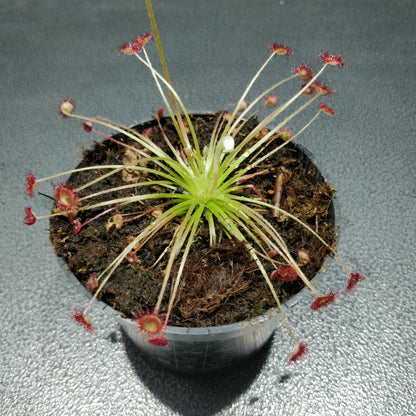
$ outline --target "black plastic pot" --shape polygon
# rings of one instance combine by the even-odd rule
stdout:
[[[158,347],[151,344],[140,332],[136,323],[129,319],[121,317],[121,313],[102,302],[95,302],[99,307],[111,313],[135,345],[150,357],[150,359],[176,371],[194,373],[220,370],[231,366],[249,357],[263,347],[277,329],[282,332],[287,330],[278,310],[271,310],[266,314],[250,320],[222,326],[201,328],[191,328],[168,326],[165,335],[170,345],[163,347]],[[304,289],[284,304],[283,308],[289,312],[308,291]],[[334,203],[332,203],[329,212],[329,219],[335,227],[335,212]],[[312,165],[312,156],[302,147],[298,146],[308,157]]]
[[[275,330],[287,331],[279,312],[272,309],[269,313],[250,320],[232,324],[213,327],[199,328],[191,328],[168,326],[165,336],[169,342],[169,346],[161,347],[151,345],[139,331],[136,323],[129,319],[122,318],[115,310],[115,318],[129,337],[139,349],[147,354],[153,360],[167,367],[176,371],[192,373],[205,372],[220,370],[234,365],[256,353],[270,338]],[[305,290],[303,290],[283,305],[285,312],[298,303]]]

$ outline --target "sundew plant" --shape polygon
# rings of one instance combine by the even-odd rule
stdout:
[[[274,43],[268,46],[269,55],[254,76],[230,112],[220,112],[208,146],[202,148],[184,104],[170,82],[151,8],[153,34],[147,33],[120,47],[120,53],[135,58],[150,71],[168,113],[180,138],[180,146],[173,144],[165,134],[164,139],[171,153],[167,153],[154,143],[146,133],[141,133],[104,118],[83,116],[74,112],[75,106],[72,99],[63,100],[59,108],[63,117],[82,120],[85,131],[100,134],[137,153],[140,163],[124,165],[101,165],[72,170],[40,179],[29,173],[26,178],[26,194],[33,198],[35,189],[40,182],[53,181],[61,176],[88,169],[104,169],[108,171],[96,179],[77,188],[65,183],[54,184],[54,209],[51,214],[38,216],[27,206],[25,223],[30,226],[38,220],[55,216],[66,216],[72,224],[75,234],[84,226],[77,217],[78,212],[99,209],[100,213],[88,221],[107,215],[116,227],[123,227],[123,216],[117,213],[117,207],[155,199],[164,201],[164,210],[127,242],[124,249],[100,274],[92,273],[85,286],[94,296],[84,309],[76,309],[72,317],[89,331],[96,329],[87,316],[88,311],[121,262],[137,255],[141,248],[174,220],[178,223],[167,257],[163,280],[156,305],[137,315],[138,328],[151,344],[162,347],[168,344],[165,334],[174,302],[191,247],[202,223],[209,228],[209,244],[215,247],[219,232],[242,243],[263,276],[273,296],[295,346],[288,362],[296,362],[308,349],[308,343],[298,341],[288,322],[272,283],[275,278],[288,281],[300,278],[315,296],[310,308],[317,310],[333,302],[338,293],[320,294],[311,284],[301,269],[299,259],[295,259],[286,244],[273,226],[261,213],[265,210],[284,215],[292,220],[302,224],[306,232],[314,235],[330,250],[341,263],[347,274],[347,292],[351,292],[359,281],[365,278],[359,273],[352,273],[340,259],[335,249],[324,241],[312,228],[281,208],[278,203],[269,203],[252,184],[253,197],[242,195],[240,191],[249,187],[253,169],[300,135],[321,114],[333,116],[335,112],[325,103],[316,104],[316,111],[310,121],[295,134],[287,127],[290,120],[319,100],[333,92],[331,88],[319,82],[317,78],[329,67],[343,67],[344,61],[340,56],[324,52],[319,55],[323,65],[315,74],[309,65],[299,64],[290,75],[272,85],[249,103],[246,98],[265,67],[274,60],[290,56],[293,52],[288,47]],[[89,202],[97,193],[81,197],[79,192],[122,170],[133,170],[151,173],[158,179],[122,185],[134,189],[154,184],[166,192],[143,193],[96,203]],[[234,137],[253,115],[263,108],[269,109],[269,114],[237,145]],[[284,84],[298,79],[302,80],[302,86],[292,98],[279,105],[275,91]],[[158,47],[163,69],[163,75],[155,69],[146,50],[154,37]],[[129,146],[100,131],[100,127],[107,128],[134,140],[139,146]],[[264,262],[272,262],[271,253],[278,253],[286,264],[278,266],[270,276],[266,271]],[[162,301],[169,283],[171,287],[167,310],[161,310]],[[285,141],[279,146],[274,145],[274,137],[280,137]],[[308,262],[308,252],[300,254],[303,262]],[[179,269],[173,274],[174,262],[179,260]],[[115,188],[102,190],[101,194],[111,193]],[[156,116],[160,120],[162,108]],[[288,113],[289,106],[296,108]]]

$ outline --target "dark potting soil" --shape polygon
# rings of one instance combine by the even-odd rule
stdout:
[[[265,313],[276,305],[264,279],[242,243],[230,239],[218,229],[220,239],[216,246],[210,248],[208,227],[202,223],[187,260],[171,319],[171,325],[194,327],[223,325],[249,319]],[[135,236],[153,220],[159,209],[137,218],[139,214],[149,210],[167,201],[149,200],[138,203],[118,206],[117,212],[123,215],[123,226],[118,229],[111,222],[111,217],[115,212],[99,217],[74,234],[72,225],[64,215],[50,218],[50,239],[57,255],[64,259],[69,269],[83,285],[94,271],[98,276],[125,247],[130,236]],[[272,203],[276,178],[280,173],[284,174],[285,182],[280,207],[307,223],[329,244],[335,245],[334,216],[332,201],[334,189],[329,185],[306,154],[297,146],[291,143],[249,173],[266,170],[271,173],[256,176],[245,183],[255,186],[268,202]],[[129,317],[139,310],[152,309],[156,303],[170,247],[178,222],[173,220],[137,252],[137,262],[123,261],[99,295],[100,299]],[[294,221],[282,216],[275,217],[264,209],[263,215],[279,232],[296,260],[298,249],[307,249],[312,261],[301,268],[311,280],[321,268],[329,251],[319,240]],[[93,148],[84,152],[83,159],[78,167],[101,165],[143,163],[137,158],[137,154],[109,140],[95,143]],[[146,182],[156,178],[150,173],[123,170],[79,193],[81,197],[98,191],[136,182]],[[195,115],[191,118],[202,148],[208,143],[218,115]],[[299,277],[295,282],[283,282],[279,279],[272,282],[276,292],[283,303],[305,286]],[[86,201],[92,203],[128,195],[162,191],[159,187],[145,185],[98,196]],[[67,182],[76,188],[109,171],[99,168],[72,174]],[[165,142],[155,120],[135,127],[140,133],[152,128],[149,138],[166,150]],[[169,118],[164,118],[161,122],[165,133],[173,143],[178,143],[177,135]],[[77,212],[77,219],[83,224],[103,211],[105,208]],[[236,144],[258,123],[251,119],[236,137]],[[137,143],[121,135],[115,135],[116,139],[137,147]],[[168,286],[161,310],[166,311],[170,292]],[[265,268],[270,276],[276,267],[264,261]],[[246,188],[243,193],[248,196],[258,198],[252,188]],[[180,258],[175,265],[172,276],[179,267]],[[282,142],[277,138],[269,148]],[[273,260],[284,263],[277,255]],[[154,168],[154,164],[148,162],[148,166]]]

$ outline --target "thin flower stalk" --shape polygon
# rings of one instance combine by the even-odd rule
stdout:
[[[153,10],[150,0],[145,0],[154,36],[156,43],[161,64],[164,75],[164,77],[169,85],[171,85],[171,82],[163,50],[156,21]],[[169,92],[176,116],[176,120],[179,126],[181,133],[186,136],[186,130],[183,124],[182,118],[177,104],[175,94],[170,90]],[[171,119],[174,120],[174,118]]]

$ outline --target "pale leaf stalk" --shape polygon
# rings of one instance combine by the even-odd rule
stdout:
[[[100,280],[105,274],[105,277],[99,287],[94,294],[91,299],[87,306],[83,312],[83,316],[87,313],[103,288],[115,271],[120,264],[135,246],[145,237],[149,234],[153,235],[162,227],[171,220],[174,216],[172,213],[170,216],[166,216],[163,221],[159,221],[154,227],[153,231],[147,229],[132,240],[125,248],[116,258],[100,275],[96,280]]]
[[[266,244],[270,244],[271,248],[283,253],[283,257],[287,263],[293,266],[296,270],[298,274],[308,288],[317,296],[319,296],[319,294],[310,283],[291,255],[286,244],[283,240],[280,235],[271,225],[266,219],[253,210],[239,203],[235,206],[235,200],[234,203],[230,202],[229,207],[234,209],[236,216],[233,217],[235,222],[241,226],[249,236],[251,234],[246,226],[247,220],[241,217],[244,213],[250,220],[250,226],[263,240]],[[264,232],[267,232],[275,241],[278,247],[270,240],[265,237]],[[258,223],[261,228],[257,227],[251,220],[253,220]]]
[[[138,59],[150,69],[153,78],[155,82],[156,86],[169,114],[172,121],[184,147],[189,151],[191,150],[191,146],[185,130],[180,127],[169,102],[163,90],[156,74],[156,71],[151,63],[145,48],[143,48],[142,51],[146,59],[144,60],[137,52],[135,55]],[[165,85],[169,85],[168,89],[174,98],[176,104],[176,98],[180,97],[174,92],[173,88],[170,83],[165,80]]]
[[[155,80],[158,78],[168,89],[172,92],[180,106],[188,123],[189,128],[193,139],[193,143],[195,148],[197,161],[201,158],[198,140],[195,133],[193,126],[188,113],[182,101],[179,96],[173,88],[159,72],[155,70],[151,63],[149,59],[145,60],[138,54],[134,54],[152,73]],[[172,120],[179,135],[183,141],[183,145],[188,149],[188,151],[193,153],[189,140],[186,135],[183,137],[180,129],[171,115]],[[167,107],[170,108],[166,98],[159,82],[156,82],[157,87]],[[145,49],[142,49],[146,57],[147,55]],[[170,109],[170,115],[172,112]]]
[[[174,280],[173,289],[171,293],[169,300],[168,309],[166,315],[165,322],[165,326],[167,325],[169,316],[170,316],[179,285],[180,281],[190,249],[194,241],[194,237],[196,233],[204,208],[203,206],[200,206],[196,212],[192,216],[189,225],[185,231],[185,235],[188,239],[184,252],[183,252],[179,268]],[[192,229],[190,230],[190,226]]]
[[[324,64],[322,67],[296,94],[275,110],[263,120],[262,120],[256,128],[256,133],[265,127],[279,115],[295,101],[315,82],[325,69],[328,64]]]
[[[147,186],[158,185],[165,187],[169,189],[174,189],[176,188],[171,185],[170,186],[170,182],[159,181],[155,180],[157,181],[138,182],[138,183],[129,184],[103,190],[95,193],[89,194],[84,197],[79,199],[80,202],[108,193],[122,190],[135,188],[143,186]]]
[[[93,117],[88,117],[72,113],[65,113],[66,116],[79,119],[90,122],[99,124],[108,128],[113,129],[119,133],[123,134],[137,142],[144,147],[149,150],[157,156],[167,158],[168,156],[165,152],[144,136],[138,133],[136,135],[129,133],[128,128],[121,128],[114,124],[109,123]],[[137,151],[139,153],[144,157],[148,157],[147,153],[141,152],[138,148]]]
[[[81,211],[102,207],[115,204],[131,203],[145,200],[156,199],[170,199],[168,200],[177,199],[182,199],[187,200],[188,196],[182,194],[162,193],[152,194],[136,195],[125,197],[113,199],[108,201],[104,201],[91,205],[85,207],[81,207],[77,210]]]
[[[296,139],[300,134],[301,134],[312,124],[322,111],[323,110],[319,110],[315,115],[305,126],[289,139],[265,155],[258,159],[253,163],[250,166],[250,168],[253,168],[274,154],[280,150],[289,143]]]
[[[304,87],[300,89],[300,91],[270,114],[253,129],[247,136],[230,154],[227,161],[230,164],[232,160],[237,154],[243,148],[256,136],[258,132],[264,128],[286,109],[288,107],[305,91],[312,85],[321,74],[327,66],[329,64],[325,64],[320,70]],[[287,124],[287,121],[291,120],[295,115],[290,115],[292,116],[287,117],[284,121],[280,123],[277,129],[273,129],[274,132],[278,130]],[[262,144],[266,142],[271,135],[270,132],[262,140],[256,143],[257,146],[261,142]],[[317,93],[315,97],[321,95]],[[299,110],[295,113],[298,114]],[[299,108],[305,108],[304,106]]]
[[[262,274],[277,305],[279,311],[287,329],[291,337],[297,346],[299,343],[293,332],[284,312],[280,301],[275,291],[272,283],[264,268],[262,263],[256,254],[254,249],[247,243],[246,247],[247,247],[249,251],[251,256],[254,260],[259,268],[259,269]]]
[[[337,259],[349,276],[351,272],[347,267],[339,256],[337,251],[329,244],[316,232],[308,225],[301,220],[295,216],[286,211],[279,207],[276,207],[270,204],[268,204],[258,200],[254,200],[246,197],[241,196],[233,195],[233,199],[236,199],[245,202],[255,203],[255,204],[269,208],[272,208],[303,226],[306,230],[316,237],[326,248],[328,248]]]
[[[293,79],[298,77],[298,75],[294,74],[282,80],[275,84],[271,87],[264,91],[257,97],[248,105],[247,109],[242,112],[230,128],[229,130],[231,135],[237,135],[238,133],[248,120],[254,116],[257,112],[264,108],[264,105],[262,106],[252,114],[246,118],[246,114],[265,96],[275,89],[287,82]],[[242,120],[244,123],[239,124]]]
[[[274,236],[277,244],[284,254],[283,258],[284,257],[288,264],[295,268],[298,275],[309,289],[317,296],[319,296],[319,294],[314,288],[303,272],[300,268],[297,263],[293,258],[286,244],[278,233],[265,218],[257,214],[254,210],[250,210],[253,217],[260,226],[268,231],[270,235]],[[273,249],[277,250],[277,247],[271,242]],[[261,229],[255,227],[258,233],[261,233]]]
[[[309,100],[288,116],[268,133],[263,138],[253,145],[245,152],[241,155],[239,157],[236,162],[237,166],[238,166],[259,148],[263,146],[271,137],[283,127],[287,125],[289,122],[291,120],[306,108],[322,94],[317,93]]]
[[[76,192],[79,192],[103,180],[123,170],[124,166],[123,167],[117,168],[111,171],[101,175],[97,178],[75,189]]]
[[[237,153],[243,148],[242,144],[251,140],[252,133],[249,134],[245,140],[243,140],[230,155],[226,157],[224,162],[222,166],[226,169],[222,172],[220,170],[220,175],[227,177],[236,169],[249,157],[259,148],[263,146],[272,136],[284,126],[292,119],[298,114],[311,104],[314,100],[318,98],[321,94],[317,93],[313,97],[288,116],[265,136],[254,144],[237,158],[236,161],[229,157],[232,155],[235,159]],[[254,165],[251,165],[244,169],[242,173],[244,173]],[[239,177],[239,174],[236,176]]]
[[[44,181],[48,181],[63,176],[71,174],[90,170],[105,169],[117,169],[122,168],[125,166],[123,165],[95,165],[97,166],[92,166],[75,169],[74,169],[57,174],[42,178],[38,179],[36,179],[36,182],[39,183]]]
[[[157,302],[154,309],[154,313],[159,313],[160,308],[170,275],[173,263],[179,253],[185,242],[187,236],[186,232],[191,222],[194,209],[196,205],[196,201],[193,201],[186,214],[181,224],[179,229],[170,255],[168,263],[166,267],[165,274],[159,294]]]
[[[237,103],[240,103],[244,101],[247,95],[251,89],[253,85],[260,75],[261,73],[269,63],[271,60],[275,55],[274,51],[266,60],[257,72],[249,83],[239,100],[238,99]],[[238,104],[237,104],[234,109],[231,116],[226,125],[224,129],[224,131],[222,135],[223,136],[227,135],[230,130],[230,126],[238,111]]]
[[[250,254],[251,258],[255,261],[257,266],[262,274],[276,303],[283,320],[287,328],[290,335],[296,344],[298,345],[298,342],[288,322],[280,301],[275,291],[272,283],[262,263],[256,254],[255,251],[247,241],[238,229],[238,233],[235,233],[233,229],[229,229],[229,232],[235,235],[241,242],[243,242]],[[229,223],[219,218],[224,227],[229,228]]]
[[[113,128],[118,132],[125,135],[133,140],[137,142],[150,151],[155,154],[156,157],[149,158],[148,154],[137,149],[136,151],[146,159],[154,161],[157,164],[163,169],[169,171],[166,167],[161,161],[165,162],[167,164],[183,174],[183,170],[187,169],[186,165],[182,165],[177,163],[173,160],[159,147],[147,138],[147,137],[137,133],[137,136],[127,131],[129,129],[119,128],[118,126],[96,119],[83,116],[76,114],[70,113],[66,113],[67,116],[80,119],[97,123],[106,127]]]

